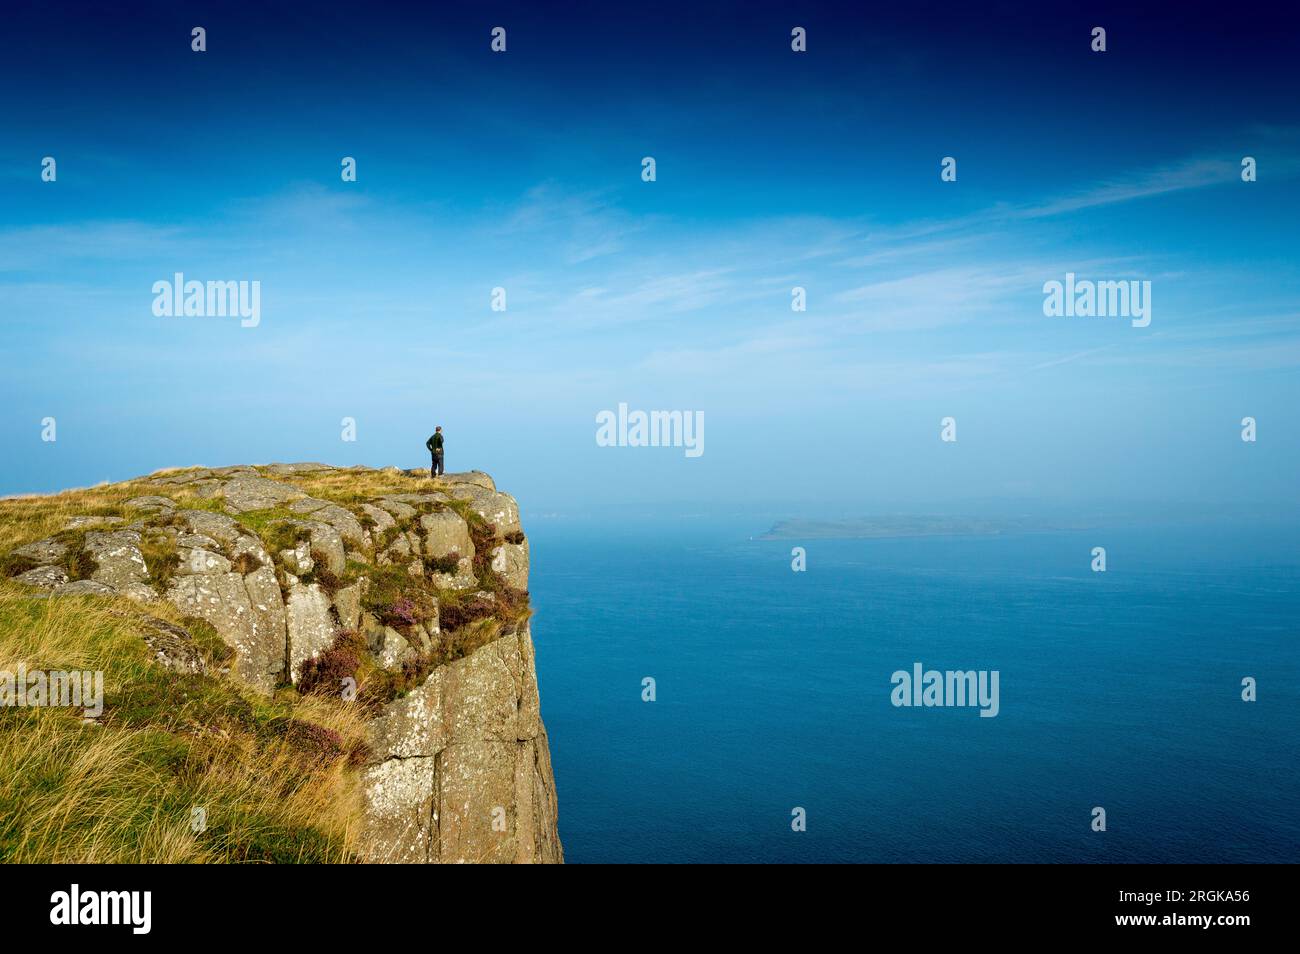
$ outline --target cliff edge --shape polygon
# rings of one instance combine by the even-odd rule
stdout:
[[[339,835],[342,858],[376,862],[562,862],[547,736],[540,715],[528,595],[529,551],[516,502],[482,472],[448,474],[432,480],[422,472],[304,463],[165,471],[120,484],[3,502],[5,600],[62,604],[69,597],[136,621],[149,663],[177,679],[233,682],[253,714],[238,724],[317,726],[278,734],[293,752],[333,731],[332,761],[313,754],[310,771],[348,777],[356,802]],[[115,700],[113,672],[105,670],[107,704],[99,724],[140,728]],[[329,720],[354,720],[355,739],[340,727]]]

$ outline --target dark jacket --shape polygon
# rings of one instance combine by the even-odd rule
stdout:
[[[441,452],[443,448],[443,435],[440,433],[435,433],[427,440],[426,445],[429,451],[434,453]]]

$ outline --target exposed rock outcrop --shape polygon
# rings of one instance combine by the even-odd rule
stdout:
[[[494,641],[466,657],[435,670],[417,689],[388,705],[372,725],[371,749],[378,757],[365,771],[370,860],[408,862],[561,862],[563,853],[556,832],[556,800],[545,731],[541,722],[530,632],[526,629]]]
[[[303,662],[317,657],[333,643],[336,623],[330,612],[331,606],[329,597],[317,583],[305,584],[295,581],[290,584],[286,607],[288,634],[288,664],[291,678],[296,681]]]
[[[365,805],[359,851],[365,860],[381,862],[562,862],[547,736],[541,720],[527,603],[529,553],[516,502],[481,471],[428,480],[421,473],[307,463],[161,472],[132,484],[132,497],[122,496],[118,516],[72,516],[60,534],[16,548],[7,558],[13,579],[51,594],[126,595],[141,604],[166,600],[185,617],[206,622],[230,649],[220,671],[267,695],[294,684],[302,691],[319,691],[317,668],[345,642],[367,657],[377,673],[362,690],[371,738],[360,771]],[[204,674],[213,668],[183,628],[149,616],[147,643],[159,663],[183,673]]]
[[[180,576],[173,580],[166,596],[183,614],[207,621],[236,653],[236,674],[258,690],[271,692],[285,667],[283,609],[279,610],[280,626],[260,627],[244,578],[236,572]],[[275,611],[267,607],[266,613],[273,616]]]

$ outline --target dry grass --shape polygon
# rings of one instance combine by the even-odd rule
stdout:
[[[339,761],[323,770],[304,772],[300,755],[285,743],[257,744],[239,736],[194,742],[151,731],[121,731],[80,724],[71,714],[22,709],[6,720],[0,735],[0,758],[19,769],[1,779],[0,859],[7,863],[152,863],[271,861],[337,862],[349,860],[354,820],[360,809],[356,777]],[[192,831],[192,811],[200,806],[206,813],[206,830]]]
[[[70,518],[77,516],[120,516],[130,520],[140,513],[124,506],[126,500],[139,496],[162,494],[172,498],[180,508],[219,510],[219,502],[199,496],[194,490],[185,491],[183,486],[160,488],[138,480],[125,483],[100,485],[95,487],[65,491],[58,494],[0,499],[0,554],[23,544],[47,538],[63,529]]]
[[[329,696],[302,696],[287,687],[268,700],[231,679],[173,673],[154,661],[144,640],[143,612],[191,629],[216,671],[226,648],[163,601],[143,607],[124,599],[60,596],[44,598],[7,580],[0,580],[0,670],[84,670],[104,672],[105,712],[96,722],[84,722],[81,710],[0,707],[0,833],[0,862],[331,862],[352,860],[362,805],[359,777],[353,766],[367,736],[362,708]],[[124,506],[134,496],[164,495],[185,509],[222,511],[222,502],[181,485],[158,486],[137,480],[47,495],[0,500],[0,556],[18,546],[59,534],[74,516],[118,516],[130,521],[145,515]],[[387,493],[452,491],[450,483],[389,470],[265,476],[349,507]],[[434,665],[466,653],[501,633],[498,619],[469,619],[457,633],[446,633]],[[527,619],[527,595],[499,592],[497,609],[507,620]],[[481,519],[458,501],[448,501],[482,535]],[[206,810],[207,829],[191,831],[191,812],[198,807]],[[364,683],[399,679],[370,667],[361,673]],[[162,567],[171,556],[161,544],[150,569]],[[258,519],[266,514],[243,515],[240,521],[261,533]],[[497,591],[495,576],[477,565],[486,587]],[[446,595],[449,610],[461,596]],[[407,682],[423,673],[400,673]]]
[[[395,468],[373,471],[335,470],[287,477],[270,474],[265,475],[291,484],[313,497],[346,505],[366,502],[378,496],[396,493],[426,493],[436,491],[447,492],[452,486],[443,479],[431,479],[427,476],[415,477]]]
[[[0,708],[0,763],[9,769],[0,776],[0,860],[7,862],[116,862],[161,863],[216,861],[343,861],[351,859],[361,797],[356,773],[348,765],[347,753],[361,745],[366,732],[359,713],[339,701],[321,698],[265,700],[226,679],[175,674],[151,660],[143,642],[139,607],[128,602],[87,597],[32,598],[13,584],[0,584],[0,670],[96,670],[104,672],[105,712],[96,723],[84,723],[82,710]],[[341,744],[339,753],[324,753],[274,729],[290,719],[333,731]],[[198,834],[191,830],[191,812],[200,807],[206,811],[207,828]],[[139,706],[140,698],[165,698],[167,706]],[[175,613],[160,603],[150,610],[175,621]]]

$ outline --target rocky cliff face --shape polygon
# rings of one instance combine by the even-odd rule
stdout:
[[[371,728],[374,750],[383,755],[366,768],[367,840],[371,860],[403,862],[449,861],[556,862],[563,860],[556,827],[556,798],[545,731],[540,718],[531,639],[527,629],[496,640],[465,657],[437,669],[415,691],[389,704]]]
[[[118,515],[73,515],[62,532],[15,550],[7,559],[17,581],[57,593],[123,595],[145,604],[165,600],[187,617],[208,623],[229,648],[228,674],[262,693],[290,692],[332,694],[363,709],[369,721],[369,747],[359,767],[366,797],[359,854],[376,862],[561,862],[555,789],[539,704],[527,597],[529,553],[516,502],[483,473],[450,474],[433,481],[418,472],[303,464],[166,471],[127,485]],[[161,630],[155,651],[162,664],[187,669],[200,664],[182,634]]]

